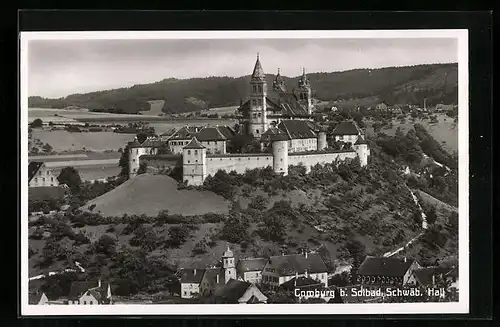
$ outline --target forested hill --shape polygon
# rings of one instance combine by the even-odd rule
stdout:
[[[308,74],[313,90],[313,96],[317,99],[323,101],[362,99],[366,98],[375,103],[384,102],[389,105],[398,103],[405,104],[423,104],[423,98],[427,98],[427,104],[432,105],[440,103],[456,104],[458,100],[458,67],[456,63],[370,69],[359,69],[341,72]],[[147,100],[165,100],[163,111],[167,113],[174,113],[194,111],[215,107],[238,105],[241,99],[248,95],[250,75],[237,78],[225,77],[217,77],[182,79],[169,78],[155,83],[131,86],[132,87],[81,94],[75,94],[59,99],[48,99],[36,96],[29,97],[29,107],[61,108],[76,106],[100,111],[134,113],[150,109]],[[296,88],[298,77],[284,77],[288,89]],[[271,88],[274,75],[268,74],[267,79]]]

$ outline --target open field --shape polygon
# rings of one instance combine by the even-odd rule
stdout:
[[[86,166],[74,167],[77,169],[80,176],[83,181],[91,181],[99,179],[104,179],[110,177],[117,176],[120,172],[122,168],[117,165],[110,165],[104,166],[98,165],[100,166]],[[52,168],[53,173],[58,176],[63,167]]]
[[[33,129],[32,132],[33,137],[51,145],[54,151],[59,152],[67,151],[84,150],[94,151],[117,150],[125,147],[126,143],[133,140],[134,136],[133,134],[125,134],[109,132],[91,132],[73,133],[66,131],[48,131]]]
[[[165,102],[165,100],[151,100],[149,101],[148,101],[150,105],[150,110],[146,111],[141,111],[141,114],[150,115],[154,115],[159,116],[157,115],[163,114],[162,109]]]
[[[146,214],[150,216],[156,216],[161,210],[168,210],[172,213],[187,215],[192,215],[203,214],[208,212],[219,213],[228,213],[228,202],[220,196],[208,191],[182,190],[177,190],[177,182],[168,176],[162,175],[154,175],[144,174],[127,181],[113,190],[87,203],[82,209],[85,209],[94,204],[96,205],[94,211],[99,212],[105,216],[121,216],[124,214]]]

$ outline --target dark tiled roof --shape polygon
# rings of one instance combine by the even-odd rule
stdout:
[[[39,169],[45,164],[42,162],[33,161],[29,163],[28,170],[28,175],[29,179],[29,183],[39,170]]]
[[[141,143],[138,140],[136,136],[133,141],[128,143],[128,145],[130,148],[134,148],[141,147]]]
[[[272,135],[268,138],[272,141],[286,141],[290,139],[286,134],[282,133],[280,133]]]
[[[218,128],[214,127],[206,127],[202,129],[196,134],[196,136],[199,141],[221,141],[226,140],[226,137],[220,132]]]
[[[452,267],[452,268],[447,274],[448,277],[453,277],[458,278],[458,268],[456,267]]]
[[[259,57],[257,57],[257,58],[252,75],[251,79],[265,80],[265,76],[266,77],[259,59]]]
[[[241,273],[253,271],[262,271],[267,263],[268,261],[267,259],[263,258],[252,258],[248,259],[243,259],[239,260],[237,266],[237,270]]]
[[[412,259],[407,259],[407,260],[396,258],[377,257],[367,256],[360,266],[358,270],[358,275],[375,276],[402,277],[406,273],[411,265],[415,261]]]
[[[449,272],[450,272],[452,268],[436,267],[425,267],[427,268],[423,268],[417,269],[414,272],[414,273],[418,281],[423,285],[431,285],[432,283],[432,276],[434,275],[436,279],[441,277],[442,273],[444,278]]]
[[[295,277],[288,281],[282,284],[281,286],[285,288],[306,287],[318,286],[322,286],[324,284],[323,283],[317,280],[307,277],[301,276],[297,278]],[[297,281],[297,283],[294,282]]]
[[[217,126],[218,129],[221,134],[223,134],[226,139],[232,139],[235,135],[236,134],[234,130],[231,127],[227,126]]]
[[[197,134],[197,132],[202,128],[195,126],[185,126],[181,128],[170,137],[170,139],[182,140],[186,140],[191,138]]]
[[[223,302],[230,303],[237,303],[238,301],[244,294],[250,286],[251,284],[247,282],[233,279],[230,279],[225,285],[216,292],[216,297],[217,297],[223,300]]]
[[[353,121],[345,121],[343,122],[342,122],[336,126],[333,132],[334,135],[355,135],[362,134],[356,123]]]
[[[280,276],[289,276],[294,275],[297,273],[304,274],[306,270],[310,273],[323,273],[328,271],[322,259],[319,254],[313,253],[309,253],[307,257],[303,254],[284,255],[280,256],[274,256],[270,258],[270,262],[272,266]]]
[[[186,269],[181,269],[180,274],[181,272],[181,283],[194,283],[199,284],[201,281],[205,272],[205,269],[200,269],[184,268]]]
[[[99,283],[94,281],[95,282],[85,281],[78,281],[71,283],[71,287],[69,291],[68,298],[71,299],[78,299],[84,294],[91,289],[95,293],[107,292],[108,288],[108,283],[101,283],[101,288],[98,287]],[[101,293],[98,299],[92,292],[92,295],[98,300],[103,297]]]
[[[288,135],[290,139],[297,139],[314,138],[317,136],[312,128],[314,126],[310,124],[310,122],[303,120],[282,120],[277,127]]]
[[[195,138],[197,137],[193,137],[190,142],[190,143],[186,145],[183,149],[204,149],[203,145]]]
[[[55,199],[55,200],[59,199],[63,199],[65,196],[67,191],[64,187],[60,186],[49,186],[45,187],[30,187],[28,190],[28,196],[30,201],[42,201]]]
[[[271,107],[271,111],[280,111],[281,116],[287,116],[291,117],[296,116],[308,116],[308,111],[298,100],[297,96],[293,93],[279,93],[273,90],[268,90],[267,97],[267,105]]]
[[[225,274],[223,269],[219,268],[208,268],[210,269],[206,269],[204,278],[212,285],[216,286],[217,287],[221,286],[225,284]],[[219,277],[219,283],[217,283],[217,274]]]
[[[361,135],[360,135],[355,143],[355,145],[358,145],[367,144],[367,143],[363,136]]]

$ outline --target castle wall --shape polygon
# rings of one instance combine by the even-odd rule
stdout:
[[[355,151],[343,151],[341,152],[323,153],[319,153],[315,154],[311,153],[310,154],[306,153],[301,154],[293,153],[288,155],[288,161],[289,165],[297,165],[301,164],[305,166],[308,171],[317,164],[322,164],[331,163],[337,160],[341,160],[352,159],[356,158],[357,154]]]
[[[225,154],[226,152],[226,141],[202,141],[201,144],[206,148],[207,154]]]
[[[257,168],[263,168],[273,165],[273,155],[266,153],[260,154],[248,154],[240,155],[236,154],[216,155],[207,155],[206,161],[207,169],[207,175],[213,175],[219,170],[225,170],[226,172],[235,171],[238,173],[244,173],[247,169],[249,170]]]

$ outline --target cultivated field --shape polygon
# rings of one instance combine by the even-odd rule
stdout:
[[[206,191],[184,190],[177,190],[177,182],[173,179],[164,175],[154,175],[144,174],[127,181],[113,190],[87,203],[82,209],[88,209],[88,207],[94,204],[96,205],[93,211],[98,212],[105,216],[121,216],[124,214],[145,214],[151,216],[156,216],[161,210],[168,210],[172,213],[187,215],[196,215],[210,212],[217,213],[228,213],[228,207],[229,203],[223,198],[211,192]]]
[[[151,115],[155,115],[157,116],[163,114],[162,110],[165,100],[150,100],[152,101],[148,101],[150,105],[150,110],[146,111],[141,111],[141,114]]]

